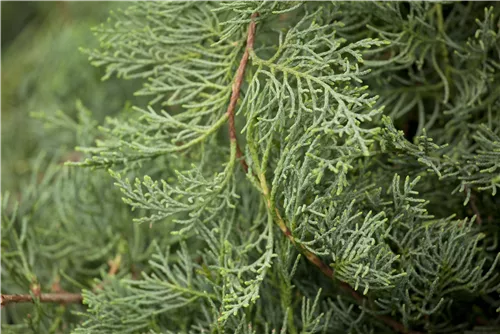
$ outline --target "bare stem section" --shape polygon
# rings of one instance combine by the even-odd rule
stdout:
[[[240,91],[245,71],[249,56],[249,51],[253,49],[254,40],[256,24],[255,19],[258,15],[258,13],[253,13],[251,17],[251,22],[248,29],[246,47],[238,68],[235,77],[232,87],[232,92],[229,105],[228,106],[227,111],[229,127],[229,134],[231,142],[236,142],[236,156],[240,161],[245,172],[248,172],[248,166],[242,155],[240,148],[237,142],[237,138],[236,133],[234,116],[235,110],[236,105],[240,95]]]
[[[49,303],[58,303],[62,304],[73,303],[82,303],[83,298],[81,294],[71,293],[63,292],[65,293],[43,293],[38,296],[40,302]],[[6,294],[2,294],[0,301],[2,307],[8,305],[8,304],[19,303],[34,302],[37,297],[35,297],[29,294],[14,294],[10,295]]]

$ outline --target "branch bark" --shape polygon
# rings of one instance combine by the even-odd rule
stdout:
[[[236,155],[240,162],[246,174],[248,171],[248,166],[243,156],[237,141],[234,116],[235,116],[235,108],[240,95],[240,91],[245,71],[249,56],[249,50],[253,49],[256,25],[255,20],[259,13],[253,13],[251,17],[251,22],[248,29],[246,47],[238,68],[235,77],[232,87],[232,92],[227,110],[229,129],[229,133],[230,141],[236,143]]]
[[[2,307],[8,305],[8,304],[19,303],[34,302],[37,297],[39,298],[40,302],[49,303],[59,303],[63,304],[72,303],[82,303],[83,299],[81,294],[62,292],[64,293],[41,293],[39,296],[35,297],[29,294],[12,294],[14,295],[2,294],[1,296],[0,303]]]

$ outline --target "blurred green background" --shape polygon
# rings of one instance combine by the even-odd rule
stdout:
[[[30,116],[31,113],[42,112],[49,116],[54,115],[60,110],[75,119],[77,114],[76,101],[80,100],[93,114],[96,121],[102,121],[106,116],[115,114],[122,109],[138,87],[135,83],[116,79],[101,80],[105,70],[93,67],[79,47],[92,48],[99,46],[99,42],[90,29],[105,21],[111,10],[118,10],[130,4],[125,2],[25,2],[1,1],[1,42],[2,46],[1,97],[1,180],[2,192],[8,191],[17,195],[28,178],[32,177],[33,160],[44,150],[48,153],[47,159],[56,158],[67,159],[74,149],[74,136],[44,127],[43,122]]]
[[[91,145],[98,134],[95,126],[109,116],[116,116],[131,105],[144,103],[133,96],[139,87],[137,82],[113,78],[102,81],[105,69],[92,66],[80,48],[93,49],[100,45],[91,28],[106,22],[110,12],[130,6],[129,2],[1,2],[1,145],[2,239],[2,293],[26,293],[36,281],[44,291],[53,291],[54,283],[67,291],[78,291],[83,287],[92,287],[108,270],[108,261],[120,254],[129,254],[128,244],[136,247],[130,256],[123,255],[122,267],[141,270],[153,250],[151,240],[153,235],[170,236],[168,232],[131,223],[133,216],[112,185],[112,180],[104,178],[105,174],[81,168],[69,167],[59,168],[63,161],[81,159],[83,154],[75,151],[75,145]],[[38,333],[68,333],[77,323],[76,317],[72,312],[84,310],[76,305],[67,308],[57,305],[43,306],[26,303],[3,308],[1,314],[2,332],[13,334]],[[126,275],[129,271],[125,270],[119,275]]]

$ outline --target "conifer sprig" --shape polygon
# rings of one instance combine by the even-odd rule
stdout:
[[[59,286],[66,291],[82,291],[83,305],[68,306],[34,301],[34,316],[26,325],[38,332],[57,330],[43,315],[46,310],[75,333],[304,333],[414,333],[479,332],[500,323],[497,313],[500,288],[497,217],[498,198],[499,86],[498,7],[485,8],[480,3],[324,2],[239,1],[198,3],[138,2],[112,15],[111,21],[96,29],[102,47],[85,51],[95,65],[106,67],[106,78],[121,76],[143,84],[136,94],[151,99],[108,119],[98,131],[86,112],[74,119],[61,112],[41,118],[75,135],[81,158],[71,164],[109,170],[36,168],[21,202],[3,200],[2,273],[10,293],[29,291],[31,284],[42,287]],[[8,307],[9,315],[18,320],[21,312]]]

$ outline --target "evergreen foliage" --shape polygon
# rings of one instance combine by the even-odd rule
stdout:
[[[94,66],[105,68],[104,80],[126,79],[139,86],[133,106],[106,118],[102,126],[80,102],[77,115],[47,112],[35,114],[69,138],[65,144],[76,144],[81,157],[62,166],[54,154],[40,155],[32,165],[32,175],[17,200],[3,189],[2,210],[2,294],[30,293],[34,305],[5,303],[2,329],[11,333],[341,333],[500,333],[499,225],[500,147],[500,5],[477,2],[137,2],[113,13],[108,21],[94,29],[101,46],[82,49]],[[44,293],[82,295],[83,305],[48,303]]]

